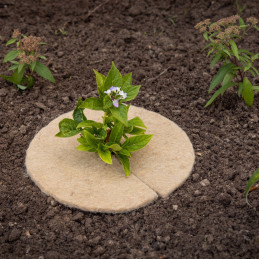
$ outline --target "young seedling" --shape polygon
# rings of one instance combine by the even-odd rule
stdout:
[[[200,30],[203,34],[204,39],[211,42],[202,50],[208,49],[208,56],[212,55],[212,61],[210,65],[211,69],[217,62],[222,61],[223,65],[219,70],[217,74],[212,81],[209,88],[209,93],[217,87],[220,83],[221,86],[213,95],[204,107],[209,106],[218,96],[223,94],[229,87],[237,87],[237,91],[239,98],[241,95],[247,105],[252,106],[254,99],[254,91],[259,91],[259,86],[253,86],[247,75],[249,73],[254,77],[259,76],[259,72],[254,66],[255,60],[259,58],[259,53],[255,54],[239,47],[236,43],[239,40],[244,39],[248,31],[254,28],[259,31],[259,29],[256,25],[258,22],[256,18],[252,17],[246,18],[247,25],[239,15],[233,16],[221,19],[215,23],[211,23],[209,18],[201,22],[196,25],[195,28]]]
[[[168,18],[172,25],[176,25],[175,21],[173,20],[178,17],[176,16],[176,14],[175,16],[171,16],[173,17]]]
[[[0,75],[4,79],[10,82],[15,84],[19,89],[24,90],[29,88],[34,85],[35,79],[34,81],[33,73],[34,71],[44,78],[55,84],[55,79],[50,71],[45,65],[38,61],[38,59],[46,60],[46,57],[39,53],[39,46],[46,43],[41,42],[41,37],[30,36],[28,37],[21,34],[19,30],[15,29],[10,40],[6,44],[7,46],[16,43],[16,48],[10,51],[4,58],[3,63],[9,62],[13,65],[9,68],[9,72],[11,69],[13,72],[12,76]]]
[[[60,28],[57,30],[55,30],[54,34],[57,35],[60,33],[61,35],[66,36],[68,34],[68,30],[67,32],[63,27],[61,28]]]
[[[253,184],[259,181],[259,167],[253,174],[249,180],[247,185],[246,187],[245,196],[247,204],[250,205],[248,201],[248,196],[249,192],[253,191],[259,188],[259,184],[257,184],[253,187],[251,186],[255,185]]]
[[[246,6],[245,4],[241,5],[240,5],[238,0],[236,0],[236,5],[237,11],[239,14],[243,12],[245,10]]]
[[[81,136],[77,139],[80,144],[77,148],[78,150],[98,153],[99,157],[107,164],[112,164],[112,154],[117,157],[123,166],[126,176],[130,176],[130,163],[129,159],[132,155],[132,153],[145,147],[151,139],[153,135],[145,134],[146,127],[142,120],[138,117],[128,120],[128,112],[130,105],[125,103],[134,99],[139,92],[140,86],[134,86],[131,79],[132,73],[123,76],[112,62],[112,67],[107,76],[105,76],[94,70],[96,78],[98,93],[99,97],[91,97],[83,101],[79,98],[77,105],[73,113],[73,119],[63,119],[59,124],[59,132],[55,135],[58,137],[70,137],[79,134]],[[104,112],[103,123],[99,122],[88,120],[83,112],[85,108],[93,110],[100,110]]]

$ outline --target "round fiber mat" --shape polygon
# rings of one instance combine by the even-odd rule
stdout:
[[[64,138],[54,137],[59,130],[58,125],[63,118],[72,118],[72,112],[64,114],[55,119],[39,131],[31,142],[26,155],[26,165],[27,171],[31,178],[40,189],[46,194],[51,196],[61,203],[71,207],[75,207],[86,211],[119,213],[133,210],[146,205],[157,199],[158,196],[166,197],[182,184],[188,177],[192,170],[195,158],[193,147],[186,133],[178,126],[173,122],[158,114],[142,108],[131,106],[129,110],[129,119],[138,116],[142,119],[148,129],[146,134],[155,134],[148,145],[141,150],[134,152],[132,158],[130,158],[131,168],[131,175],[126,179],[123,168],[119,161],[114,156],[112,165],[106,164],[99,158],[98,154],[76,150],[76,147],[80,144],[76,141],[79,136]],[[85,109],[85,114],[87,118],[92,120],[101,121],[103,112],[89,110]]]

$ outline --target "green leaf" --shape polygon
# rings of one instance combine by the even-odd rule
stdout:
[[[106,143],[106,147],[113,150],[114,151],[118,151],[122,150],[121,146],[115,143],[112,144]]]
[[[128,151],[133,152],[141,149],[146,146],[153,136],[154,135],[139,135],[141,136],[136,136],[128,138],[123,144],[122,147],[123,149],[127,149]]]
[[[208,107],[220,94],[222,95],[226,90],[232,86],[236,85],[234,84],[236,83],[228,82],[230,83],[226,84],[216,91],[211,98],[206,104],[205,107]]]
[[[113,128],[110,135],[109,141],[115,143],[120,143],[123,133],[124,127],[123,123],[120,122],[116,124]]]
[[[112,61],[112,67],[107,76],[104,83],[104,87],[103,89],[104,91],[108,90],[111,86],[120,87],[121,87],[122,83],[122,78],[121,74],[117,68],[116,67],[114,63]]]
[[[98,153],[100,157],[104,162],[108,164],[112,164],[111,152],[102,144],[102,143],[98,145]]]
[[[225,65],[220,68],[217,74],[213,79],[211,83],[209,88],[209,92],[210,92],[222,81],[225,76],[234,66],[234,64],[230,63],[229,63]]]
[[[207,45],[200,51],[202,52],[208,48],[214,45],[212,44],[214,43],[211,43]]]
[[[136,127],[134,125],[133,129],[128,133],[131,135],[140,135],[144,134],[146,130],[138,127]]]
[[[6,80],[15,84],[16,85],[20,85],[23,79],[24,74],[25,70],[25,66],[24,66],[21,71],[22,72],[18,73],[18,68],[15,69],[12,76],[10,76],[0,75],[0,77],[1,77]],[[21,87],[20,89],[22,89]]]
[[[97,134],[97,128],[93,126],[91,127],[85,127],[84,130],[88,131],[90,133],[94,136]]]
[[[214,45],[212,46],[216,46],[215,42],[214,44],[214,40],[213,37],[218,33],[215,32],[209,35],[209,39]],[[212,25],[211,23],[210,27]],[[214,24],[215,24],[215,23],[214,22]]]
[[[81,122],[77,125],[77,128],[86,127],[91,127],[93,126],[97,128],[101,128],[103,125],[104,124],[100,123],[90,120],[85,120]]]
[[[253,53],[248,51],[245,49],[241,49],[240,48],[239,53],[245,53],[250,56],[253,56]]]
[[[257,75],[258,76],[259,76],[259,72],[258,71],[255,67],[251,67]]]
[[[34,70],[41,76],[46,79],[55,84],[56,83],[54,78],[50,70],[43,64],[38,61],[36,61],[36,64]]]
[[[9,40],[6,44],[6,46],[7,46],[16,42],[17,39],[15,38],[13,38]]]
[[[112,123],[117,120],[115,119],[117,118],[114,118],[110,113],[107,117],[107,115],[102,117],[103,119],[103,124],[106,124],[107,125]]]
[[[231,46],[231,49],[235,57],[239,60],[239,56],[238,49],[236,43],[232,40],[229,41],[229,42]]]
[[[20,72],[18,72],[18,68],[16,69],[15,70],[12,76],[13,79],[15,84],[20,84],[23,78],[25,72],[25,68],[27,67],[23,66]]]
[[[33,86],[35,81],[33,77],[31,75],[28,79],[28,85],[26,86],[30,87]]]
[[[122,77],[122,87],[121,85],[122,88],[126,86],[128,86],[132,84],[132,78],[131,80],[132,76],[132,73],[130,73],[126,74],[126,75]]]
[[[24,66],[25,65],[21,63],[21,64],[18,65],[18,72],[19,74],[22,70]]]
[[[222,80],[222,85],[223,87],[231,82],[234,77],[234,74],[230,72],[228,72],[224,77],[223,82]]]
[[[239,58],[239,60],[245,63],[249,63],[250,62],[250,58],[248,57],[249,58],[245,57],[248,55],[242,54],[243,56],[240,55]]]
[[[204,39],[207,41],[208,41],[208,34],[209,33],[205,32],[203,34]]]
[[[253,88],[251,83],[247,77],[246,76],[243,80],[243,86],[242,95],[246,104],[251,107],[253,104],[254,99],[254,95]]]
[[[253,86],[253,88],[255,91],[259,91],[259,86]]]
[[[96,135],[98,136],[96,136],[98,139],[105,140],[105,139],[107,135],[107,131],[103,128],[101,128],[97,130]]]
[[[200,51],[202,52],[208,48],[214,45],[212,44],[214,43],[211,43],[207,45]]]
[[[95,152],[95,149],[94,149],[90,146],[86,144],[87,145],[84,144],[82,145],[80,145],[76,147],[77,150],[82,151]]]
[[[15,64],[11,66],[8,70],[10,71],[15,69],[18,68],[19,65],[17,64]]]
[[[61,131],[56,134],[57,137],[70,137],[78,134],[79,132],[80,134],[80,130],[76,129],[78,123],[71,119],[65,118],[59,124],[59,129]]]
[[[15,49],[16,50],[12,50],[8,53],[7,54],[4,58],[3,62],[5,63],[9,61],[11,61],[16,58],[19,54],[19,51]]]
[[[123,166],[125,173],[125,174],[127,178],[130,174],[130,162],[128,157],[127,156],[116,153],[116,155],[119,160]]]
[[[93,110],[103,110],[103,106],[102,102],[99,98],[93,97],[89,97],[91,98],[88,98],[81,104],[79,108],[87,108]]]
[[[127,93],[127,95],[126,99],[122,100],[125,101],[129,101],[134,99],[138,94],[139,90],[141,86],[140,85],[138,86],[128,85],[130,86],[126,86],[122,88],[123,91]]]
[[[212,54],[214,52],[214,48],[213,48],[211,49],[210,49],[207,55],[207,57],[209,57],[211,53]]]
[[[247,71],[252,74],[253,77],[255,77],[255,73],[250,69]]]
[[[83,102],[82,101],[81,97],[79,97],[76,108],[75,109],[73,112],[73,119],[78,123],[82,122],[83,121],[88,119],[85,116],[83,110],[84,112],[84,108],[79,108]]]
[[[250,178],[246,187],[245,194],[245,196],[247,204],[249,204],[250,205],[248,201],[248,194],[250,189],[253,185],[255,183],[259,181],[259,167],[252,175]]]
[[[88,131],[87,130],[83,130],[82,132],[82,136],[84,137],[87,142],[87,144],[93,148],[97,149],[98,147],[98,142],[94,136]]]
[[[108,108],[112,107],[113,103],[110,97],[111,96],[105,95],[105,97],[103,99],[103,107],[104,109],[108,109]]]
[[[245,26],[244,20],[240,17],[239,20],[239,25],[241,26]]]
[[[36,59],[30,66],[31,66],[31,70],[34,71],[35,69],[35,67],[37,63]]]
[[[211,68],[221,59],[222,55],[221,53],[217,53],[214,57],[210,65],[210,69]]]
[[[258,59],[259,57],[259,53],[258,53],[252,56],[253,61],[254,60]]]
[[[138,126],[143,128],[147,128],[143,122],[139,117],[134,117],[134,118],[128,121],[128,125],[131,126]]]
[[[24,86],[17,84],[19,85],[16,85],[19,89],[24,90],[25,90],[29,87],[25,86]]]
[[[124,129],[124,133],[123,134],[129,133],[133,130],[133,126],[128,126],[130,127],[125,127]]]
[[[44,60],[48,60],[47,59],[45,56],[41,55],[38,57]]]
[[[231,56],[230,52],[226,49],[223,49],[224,54],[225,52],[230,58]]]
[[[252,58],[253,57],[251,57],[245,53],[242,53],[243,57],[245,57],[246,61],[247,59],[249,63]]]
[[[245,72],[251,68],[252,67],[252,63],[249,63],[245,66],[244,71]]]
[[[105,90],[104,89],[104,84],[106,77],[97,71],[95,70],[93,70],[96,76],[97,89],[98,89],[99,96],[101,96]]]
[[[117,108],[113,106],[110,109],[111,112],[114,118],[115,118],[121,122],[126,126],[128,126],[128,111],[127,106],[126,106],[122,104],[120,104],[118,108]]]
[[[0,75],[0,77],[12,83],[16,84],[14,81],[12,76],[10,76]]]
[[[81,144],[84,145],[86,145],[87,147],[88,143],[86,140],[82,135],[81,137],[76,140]]]
[[[26,78],[23,78],[21,82],[21,84],[25,84],[25,86],[26,84],[25,89],[27,89],[33,86],[34,84],[34,78],[31,76],[26,76]],[[19,85],[16,86],[19,87],[21,90],[21,85],[17,86]]]
[[[130,157],[132,156],[130,152],[126,149],[123,149],[119,151],[119,154],[124,155]]]

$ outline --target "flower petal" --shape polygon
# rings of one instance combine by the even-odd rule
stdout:
[[[111,86],[109,89],[110,91],[114,91],[113,92],[118,90],[118,87]]]
[[[119,106],[119,100],[115,99],[114,101],[113,99],[113,103],[114,107],[118,108]]]
[[[119,93],[119,95],[122,97],[119,99],[125,99],[127,97],[127,93],[125,93],[122,89]]]
[[[110,95],[111,91],[109,88],[106,92],[105,90],[104,93],[107,93],[105,94]]]

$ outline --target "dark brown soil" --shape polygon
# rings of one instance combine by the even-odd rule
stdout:
[[[58,258],[192,258],[259,258],[259,214],[258,191],[251,192],[250,199],[254,209],[245,203],[244,192],[249,177],[259,165],[259,94],[255,98],[255,105],[250,109],[231,90],[208,108],[203,107],[209,97],[207,92],[209,83],[216,71],[209,69],[210,60],[200,51],[205,43],[199,33],[192,27],[200,21],[210,17],[214,21],[236,13],[235,0],[208,1],[152,0],[110,0],[88,17],[89,12],[105,1],[81,0],[26,0],[22,1],[0,0],[0,28],[1,60],[11,47],[4,47],[14,28],[19,28],[25,35],[42,36],[48,44],[42,48],[48,59],[48,64],[57,81],[56,86],[38,77],[35,87],[23,92],[1,79],[0,84],[0,134],[1,161],[0,178],[0,258],[35,258],[39,259]],[[185,130],[193,143],[196,154],[196,163],[191,177],[177,190],[166,199],[161,199],[146,207],[127,214],[96,214],[66,207],[43,194],[27,175],[24,166],[26,149],[35,134],[57,116],[73,109],[79,96],[87,97],[97,95],[93,68],[104,74],[108,73],[112,60],[123,73],[133,72],[134,84],[142,84],[141,92],[133,104],[159,113],[175,122]],[[259,17],[259,1],[238,1],[247,5],[241,15],[245,18],[252,16]],[[249,36],[243,46],[253,52],[258,52],[259,38],[257,33]],[[0,74],[7,74],[8,65],[1,63]],[[67,32],[67,36],[58,32],[61,27]],[[202,185],[204,178],[207,185]]]

